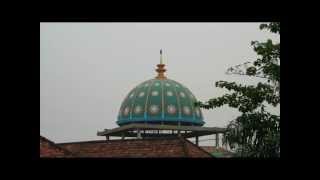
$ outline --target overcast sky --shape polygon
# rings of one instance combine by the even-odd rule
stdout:
[[[40,23],[40,134],[57,143],[63,142],[105,139],[96,135],[97,131],[107,128],[116,128],[117,115],[121,104],[128,92],[139,83],[157,76],[155,70],[160,58],[158,50],[163,49],[168,78],[178,81],[188,87],[199,100],[205,101],[212,97],[220,96],[228,91],[214,87],[214,82],[221,80],[233,81],[248,84],[254,84],[262,79],[225,74],[228,67],[243,63],[247,61],[252,61],[257,57],[249,43],[253,40],[265,41],[269,38],[277,42],[281,41],[280,37],[265,31],[259,30],[259,23]],[[212,110],[202,110],[207,127],[224,127],[240,113],[236,110],[225,106]],[[280,107],[269,109],[275,113],[280,114]]]

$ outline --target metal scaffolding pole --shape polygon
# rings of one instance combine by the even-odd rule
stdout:
[[[199,144],[199,137],[198,136],[195,137],[196,139],[195,138],[196,142],[197,147]]]
[[[141,139],[141,133],[139,128],[137,131],[137,138],[140,139]]]
[[[219,133],[216,133],[216,147],[219,147]]]

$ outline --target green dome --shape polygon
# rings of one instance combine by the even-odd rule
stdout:
[[[200,108],[194,106],[194,102],[197,102],[195,97],[188,88],[177,82],[173,80],[161,77],[148,80],[140,84],[131,90],[121,105],[118,117],[117,125],[121,126],[126,124],[135,123],[167,124],[172,124],[176,125],[180,123],[182,125],[189,125],[202,126],[204,123],[202,115]]]

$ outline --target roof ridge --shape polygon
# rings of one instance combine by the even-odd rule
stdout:
[[[190,144],[194,147],[195,147],[201,151],[205,153],[211,157],[215,157],[214,158],[216,157],[212,156],[213,155],[203,149],[199,146],[196,145],[187,139],[184,139],[183,137],[183,139],[185,142]]]
[[[102,143],[107,142],[124,141],[133,141],[150,140],[154,141],[157,140],[166,140],[179,139],[176,137],[154,137],[154,138],[138,139],[121,139],[105,140],[101,140],[85,141],[76,141],[72,142],[56,143],[56,145],[59,145],[72,144],[87,143]]]
[[[74,155],[74,153],[62,147],[50,140],[45,137],[40,135],[40,139],[42,139],[47,142],[52,146],[59,149],[60,150],[61,150],[68,155]]]
[[[185,142],[183,137],[179,137],[180,142],[182,143],[183,151],[186,157],[189,157],[189,152],[186,144],[186,140]]]
[[[76,141],[70,142],[56,143],[58,145],[72,144],[87,143],[92,143],[92,142],[96,143],[100,143],[107,142],[106,140],[93,140],[91,141]],[[110,141],[112,141],[111,139]]]

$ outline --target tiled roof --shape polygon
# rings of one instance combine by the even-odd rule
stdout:
[[[92,141],[82,142],[64,143],[56,144],[70,151],[77,157],[94,157],[117,158],[152,158],[181,157],[188,157],[201,158],[212,157],[209,153],[205,151],[189,141],[185,139],[181,138],[158,138],[154,139],[130,139],[126,140]]]
[[[45,138],[40,135],[40,157],[71,157],[72,155],[72,153],[67,150],[60,147],[56,145],[56,144],[49,140]]]

